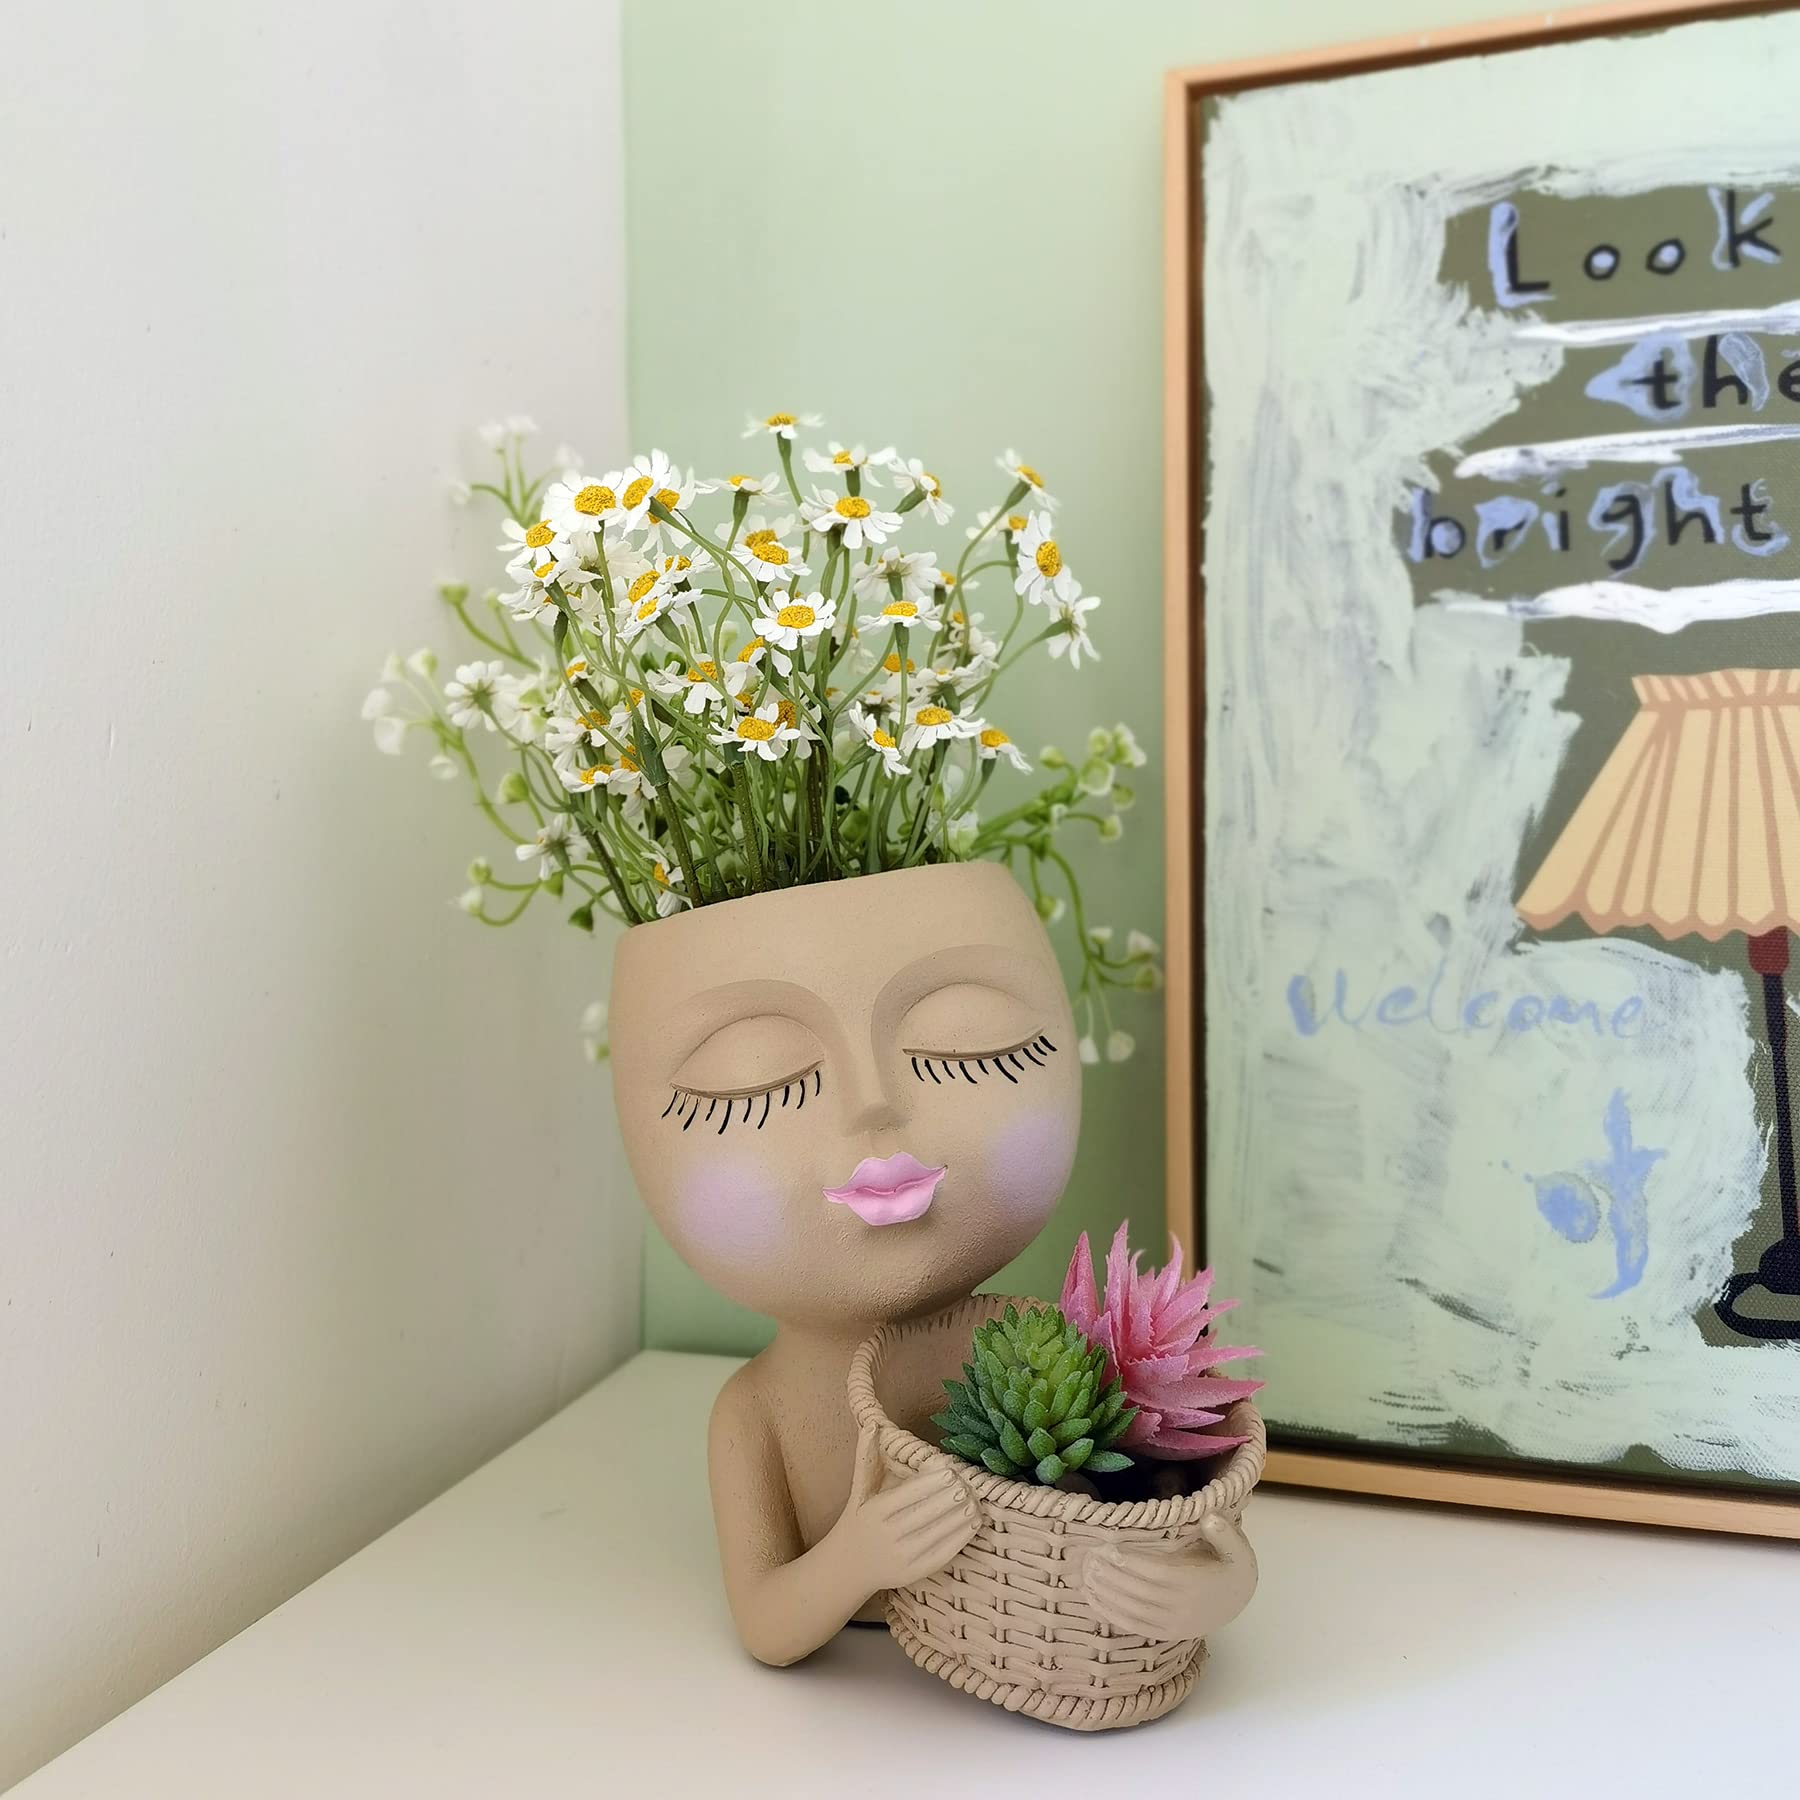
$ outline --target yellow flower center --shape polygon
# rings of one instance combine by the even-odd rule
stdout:
[[[815,622],[816,616],[815,610],[807,605],[795,603],[781,608],[776,615],[776,622],[784,628],[801,629],[809,627]]]
[[[1016,465],[1015,473],[1035,488],[1042,488],[1044,484],[1041,475],[1030,465],[1021,462]]]
[[[936,498],[941,497],[941,486],[938,478],[931,471],[926,471],[924,475],[924,482],[931,497]]]
[[[581,770],[579,776],[582,787],[591,787],[603,779],[608,770],[608,765],[603,764]]]
[[[1034,558],[1035,564],[1041,575],[1048,579],[1052,579],[1062,571],[1063,563],[1059,548],[1054,540],[1045,540],[1036,550]]]
[[[746,535],[743,541],[747,549],[754,549],[762,545],[773,542],[777,535],[772,528],[764,527],[753,530]]]
[[[628,705],[632,708],[638,707],[643,701],[645,696],[643,688],[628,688]]]
[[[767,416],[765,422],[766,426],[773,428],[794,426],[797,421],[794,414],[782,412],[777,412]]]
[[[533,573],[535,578],[541,581],[550,576],[556,567],[553,561],[547,561],[533,569]]]
[[[1009,514],[1007,520],[1007,528],[1014,533],[1022,533],[1026,528],[1028,521],[1025,515],[1017,514]]]
[[[658,577],[656,571],[646,571],[633,581],[628,590],[628,601],[635,603],[642,600],[656,584]]]
[[[752,486],[757,482],[757,477],[741,474],[733,474],[728,477],[728,485],[734,489],[741,489],[748,485]]]
[[[918,605],[909,601],[896,601],[884,607],[882,616],[910,620],[918,616]]]
[[[870,516],[872,509],[869,502],[860,496],[846,495],[835,501],[834,511],[840,516],[847,519],[862,519]]]
[[[623,495],[624,504],[628,509],[637,507],[651,490],[653,484],[649,476],[640,476],[632,481],[625,489]]]
[[[631,751],[627,750],[620,753],[618,767],[629,773],[638,773],[638,765]]]
[[[789,698],[778,698],[776,702],[778,714],[778,724],[788,728],[795,728],[798,717],[796,703]]]
[[[656,862],[653,869],[653,877],[656,883],[663,886],[669,886],[666,865],[660,862]]]
[[[754,637],[749,640],[738,654],[736,659],[739,663],[748,664],[752,662],[757,654],[766,648],[764,640],[759,637]]]
[[[953,715],[942,707],[927,705],[917,709],[914,716],[917,725],[929,727],[941,726],[951,721]]]
[[[706,659],[688,670],[686,679],[691,683],[714,682],[719,678],[719,671],[715,662]]]
[[[891,652],[885,657],[882,665],[886,673],[893,675],[898,674],[901,669],[901,659],[897,652]],[[916,672],[916,665],[911,658],[906,658],[905,663],[905,669],[909,675]]]
[[[572,505],[574,510],[586,516],[597,516],[615,508],[616,497],[611,489],[601,484],[589,483],[582,488],[573,496]]]
[[[754,741],[768,741],[774,737],[777,727],[776,722],[765,720],[753,716],[739,721],[737,733],[740,739]]]
[[[565,665],[565,676],[568,680],[573,681],[583,678],[589,673],[589,666],[585,658],[577,658]]]
[[[637,609],[636,616],[640,621],[648,621],[656,616],[658,608],[657,600],[653,598],[643,602]]]
[[[764,542],[753,547],[752,553],[758,560],[773,566],[782,566],[789,562],[789,552],[780,544],[772,542]]]
[[[995,727],[982,730],[979,736],[979,741],[982,747],[990,749],[997,749],[1011,741],[1007,734]]]
[[[540,521],[527,531],[524,541],[527,547],[534,549],[541,549],[553,541],[555,534],[553,529],[547,521]]]
[[[879,726],[874,726],[871,732],[871,740],[874,745],[883,749],[892,749],[897,748],[897,742],[895,738]]]
[[[607,721],[607,715],[597,710],[589,710],[577,716],[576,723],[587,730],[597,730],[603,728]]]
[[[846,467],[852,464],[852,454],[849,450],[840,449],[833,454],[831,460],[835,466]]]
[[[666,488],[656,492],[655,501],[666,510],[672,510],[680,504],[680,495],[678,491]]]
[[[957,578],[954,573],[940,569],[937,573],[938,582],[947,590],[956,588]],[[960,622],[962,615],[958,613],[953,616]]]

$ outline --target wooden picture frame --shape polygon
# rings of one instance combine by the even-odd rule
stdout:
[[[1166,1026],[1167,1214],[1170,1230],[1205,1258],[1205,1013],[1203,1001],[1204,798],[1203,373],[1200,361],[1204,230],[1198,182],[1201,107],[1213,96],[1602,35],[1789,10],[1780,3],[1693,4],[1690,0],[1637,0],[1272,57],[1171,71],[1165,89],[1165,524],[1166,920],[1168,999]],[[1800,1500],[1683,1484],[1512,1472],[1401,1452],[1331,1453],[1284,1443],[1273,1432],[1266,1479],[1297,1487],[1589,1519],[1800,1539]]]

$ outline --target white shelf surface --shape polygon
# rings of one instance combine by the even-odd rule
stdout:
[[[704,1418],[732,1360],[646,1352],[494,1461],[14,1789],[16,1800],[258,1800],[505,1796],[933,1796],[996,1794],[1507,1795],[1777,1793],[1790,1778],[1800,1695],[1800,1552],[1792,1545],[1261,1491],[1246,1518],[1264,1576],[1249,1613],[1214,1640],[1212,1663],[1186,1705],[1152,1726],[1085,1737],[1004,1714],[915,1669],[882,1630],[851,1630],[799,1668],[762,1669],[737,1646],[720,1591],[704,1473]]]

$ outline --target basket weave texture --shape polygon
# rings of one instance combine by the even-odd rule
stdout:
[[[945,1569],[914,1586],[889,1591],[885,1604],[890,1632],[916,1664],[976,1698],[1068,1729],[1101,1730],[1142,1723],[1175,1707],[1190,1691],[1208,1654],[1202,1638],[1156,1641],[1115,1631],[1097,1617],[1082,1589],[1082,1562],[1091,1550],[1133,1542],[1199,1542],[1201,1520],[1218,1512],[1236,1520],[1262,1472],[1267,1446],[1262,1420],[1248,1400],[1231,1407],[1225,1429],[1247,1438],[1206,1486],[1175,1498],[1116,1503],[1006,1479],[950,1455],[894,1423],[884,1403],[902,1369],[917,1378],[921,1358],[930,1360],[933,1375],[956,1373],[975,1327],[1013,1304],[1023,1309],[1041,1302],[983,1294],[933,1318],[885,1326],[858,1349],[848,1377],[849,1401],[859,1428],[874,1425],[890,1480],[948,1463],[976,1498],[983,1518],[974,1538]]]

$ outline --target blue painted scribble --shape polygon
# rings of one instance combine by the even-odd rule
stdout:
[[[1524,1177],[1534,1189],[1538,1211],[1550,1228],[1570,1243],[1586,1243],[1597,1237],[1604,1202],[1605,1221],[1613,1241],[1617,1275],[1611,1284],[1592,1297],[1611,1299],[1640,1283],[1647,1263],[1649,1243],[1646,1187],[1649,1171],[1667,1151],[1636,1146],[1624,1090],[1616,1090],[1609,1101],[1602,1124],[1610,1152],[1605,1158],[1584,1163],[1581,1170]]]

